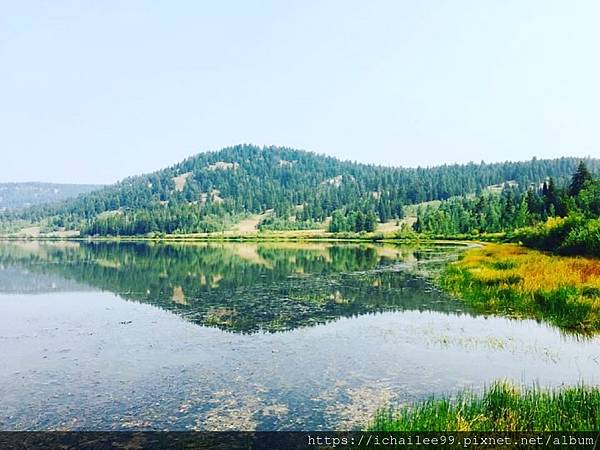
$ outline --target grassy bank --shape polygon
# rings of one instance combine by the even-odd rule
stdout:
[[[444,398],[433,398],[403,409],[379,411],[369,428],[374,431],[561,431],[596,431],[600,429],[600,388],[579,386],[556,390],[544,391],[537,388],[521,391],[508,383],[495,383],[480,396],[467,391],[460,394],[454,399]]]
[[[554,256],[513,244],[489,244],[482,248],[469,249],[461,260],[448,266],[441,277],[441,284],[444,289],[456,296],[463,299],[479,311],[502,314],[517,317],[528,317],[547,321],[564,329],[587,333],[595,333],[600,331],[600,260],[591,258]]]

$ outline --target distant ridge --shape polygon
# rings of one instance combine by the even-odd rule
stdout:
[[[252,145],[238,145],[217,151],[200,153],[170,167],[148,174],[129,177],[117,183],[57,204],[35,206],[25,211],[21,217],[30,220],[52,219],[57,227],[81,229],[92,234],[144,234],[149,232],[184,233],[219,231],[237,221],[244,215],[269,213],[273,217],[289,222],[313,224],[322,223],[336,210],[355,211],[376,214],[381,221],[402,217],[403,206],[482,192],[490,186],[501,186],[508,181],[516,189],[523,190],[532,185],[537,186],[550,176],[560,183],[566,182],[582,159],[595,172],[600,171],[600,160],[588,158],[535,159],[522,162],[452,164],[426,168],[400,168],[355,163],[305,151],[282,147],[260,147]]]
[[[94,190],[100,189],[103,185],[79,184],[67,184],[36,182],[14,182],[12,183],[0,183],[0,211],[7,210],[16,210],[38,205],[63,201]]]

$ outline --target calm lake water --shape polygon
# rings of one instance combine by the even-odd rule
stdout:
[[[459,255],[460,247],[417,248],[358,245],[296,244],[232,244],[154,245],[146,244],[5,242],[0,247],[0,430],[60,429],[116,430],[127,429],[212,430],[347,429],[364,425],[378,407],[404,403],[465,388],[479,389],[497,379],[544,386],[600,382],[600,340],[564,335],[555,328],[537,322],[476,315],[458,301],[447,297],[428,281],[428,275]]]

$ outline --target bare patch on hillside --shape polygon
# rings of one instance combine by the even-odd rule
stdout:
[[[183,190],[187,180],[192,174],[192,172],[187,172],[172,178],[175,184],[175,190],[178,192],[184,191]]]
[[[266,218],[271,213],[267,212],[259,215],[253,215],[247,218],[242,220],[236,224],[232,227],[231,232],[243,234],[246,233],[252,233],[258,231],[258,225],[262,219]]]
[[[386,233],[398,231],[400,230],[402,222],[398,222],[397,220],[393,220],[383,223],[378,223],[376,229],[377,232],[381,232]]]
[[[510,187],[517,187],[518,183],[514,180],[509,180],[504,183],[487,186],[485,189],[487,192],[494,193],[501,193],[506,185]]]
[[[281,167],[289,166],[293,166],[295,163],[295,161],[293,161],[283,160],[283,159],[278,161],[278,165]]]
[[[14,234],[14,236],[19,237],[27,238],[50,237],[61,238],[78,237],[80,234],[78,230],[67,230],[61,229],[54,231],[42,231],[42,227],[38,226],[31,226],[29,227],[23,228]]]
[[[37,226],[32,226],[24,228],[23,228],[18,232],[16,234],[17,236],[28,237],[39,237],[41,233],[41,227]]]
[[[119,209],[115,210],[104,211],[102,212],[97,215],[97,218],[105,218],[123,214],[123,210]]]
[[[376,230],[377,232],[388,233],[397,232],[401,230],[403,226],[408,227],[412,229],[413,224],[417,221],[415,216],[407,216],[400,220],[394,219],[384,223],[378,223]]]
[[[221,203],[225,200],[220,196],[220,191],[216,189],[214,189],[209,193],[202,193],[200,196],[200,205],[204,205],[208,202],[209,198],[211,202],[217,203]]]
[[[208,171],[209,170],[226,170],[237,169],[240,165],[236,162],[231,162],[219,161],[215,163],[207,166]]]
[[[340,187],[342,183],[343,179],[343,175],[339,175],[332,178],[325,180],[321,182],[321,185],[331,185],[336,187]]]

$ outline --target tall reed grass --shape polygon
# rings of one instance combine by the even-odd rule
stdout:
[[[561,431],[600,431],[600,388],[583,386],[569,387],[557,390],[542,390],[537,387],[523,391],[506,382],[496,382],[480,395],[465,390],[452,399],[447,397],[430,399],[398,410],[394,409],[380,410],[368,428],[374,431]]]

